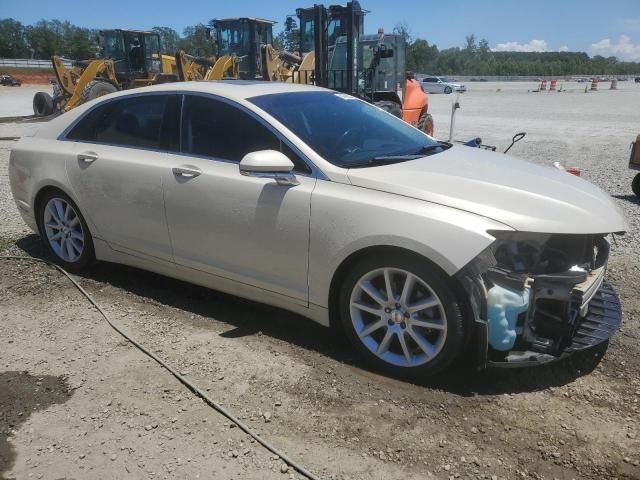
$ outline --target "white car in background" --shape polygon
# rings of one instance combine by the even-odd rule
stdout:
[[[378,108],[355,97],[312,86],[271,82],[220,81],[165,84],[110,94],[89,102],[40,126],[37,133],[21,138],[10,154],[9,177],[14,199],[26,223],[40,235],[48,254],[67,269],[81,270],[96,259],[134,266],[293,311],[325,325],[339,327],[357,352],[375,367],[394,375],[421,377],[443,370],[464,352],[473,352],[479,366],[543,363],[607,341],[620,324],[622,314],[616,293],[603,281],[609,253],[607,234],[627,230],[626,221],[609,196],[591,183],[554,168],[537,165],[492,152],[438,141]]]
[[[451,82],[445,77],[427,76],[422,79],[421,84],[425,92],[431,94],[437,94],[441,93],[448,94],[455,92],[462,93],[466,92],[466,87],[462,84]]]

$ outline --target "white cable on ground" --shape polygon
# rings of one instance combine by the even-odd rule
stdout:
[[[3,255],[0,260],[16,260],[41,263],[54,267],[68,278],[73,284],[100,313],[112,328],[141,351],[154,360],[167,370],[182,383],[213,408],[237,425],[242,430],[271,452],[278,456],[287,464],[292,467],[301,474],[312,480],[320,480],[320,478],[307,470],[295,461],[262,438],[248,426],[211,398],[204,392],[157,355],[147,349],[123,330],[117,324],[112,321],[106,313],[91,296],[68,272],[58,265],[52,262],[46,260],[14,255],[7,256]]]

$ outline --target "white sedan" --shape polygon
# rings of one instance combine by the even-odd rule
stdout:
[[[537,363],[557,359],[576,350],[604,343],[621,323],[618,297],[603,280],[608,254],[607,234],[627,229],[624,218],[607,195],[588,182],[558,170],[520,161],[502,154],[437,141],[382,110],[354,97],[310,86],[262,82],[223,81],[157,85],[100,97],[42,125],[34,135],[22,138],[11,152],[9,173],[13,196],[25,222],[42,237],[46,250],[65,268],[77,271],[98,260],[130,265],[297,312],[327,326],[336,325],[368,362],[389,374],[417,377],[432,374],[450,365],[463,351],[473,351],[479,365]]]
[[[422,88],[426,93],[435,94],[441,93],[450,94],[453,92],[464,93],[466,89],[465,85],[449,81],[447,78],[441,77],[429,76],[422,79]]]

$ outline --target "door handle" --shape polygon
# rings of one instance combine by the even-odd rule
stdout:
[[[173,174],[185,178],[194,178],[198,176],[202,173],[199,169],[186,167],[173,167],[172,170]]]
[[[97,154],[93,152],[84,152],[77,155],[77,159],[82,162],[87,164],[93,162],[99,158]]]

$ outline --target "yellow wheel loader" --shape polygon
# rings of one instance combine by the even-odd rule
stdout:
[[[33,104],[35,116],[47,116],[57,112],[64,112],[93,99],[120,90],[161,83],[177,81],[175,57],[162,54],[159,35],[153,32],[121,29],[99,31],[99,41],[101,48],[101,58],[73,62],[69,69],[61,57],[53,56],[51,60],[57,81],[54,85],[53,96],[45,92],[39,92],[34,96]]]
[[[217,80],[225,78],[231,78],[236,79],[240,77],[239,68],[239,58],[234,55],[224,55],[218,58],[214,57],[209,58],[205,57],[194,57],[181,50],[176,53],[176,65],[178,76],[180,81]]]
[[[287,52],[278,52],[272,46],[273,36],[272,29],[274,21],[252,17],[241,17],[238,18],[215,19],[211,21],[213,42],[219,57],[210,58],[194,57],[183,51],[176,52],[176,62],[179,79],[183,81],[200,80],[243,79],[273,81],[300,81],[295,72],[303,65],[307,68],[313,68],[314,51],[303,57]]]

